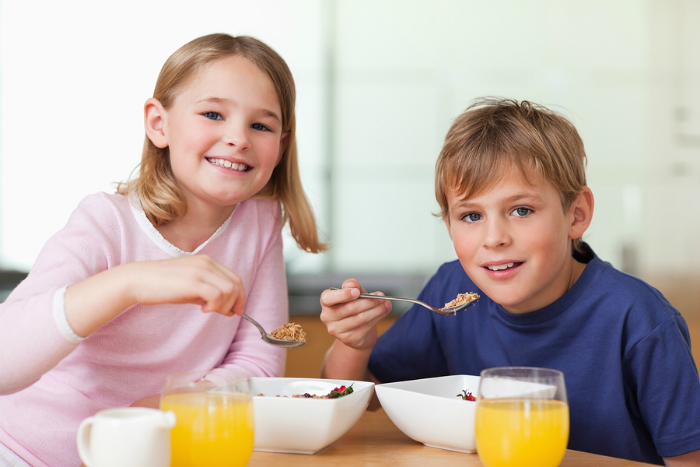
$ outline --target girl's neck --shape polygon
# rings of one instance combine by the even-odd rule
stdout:
[[[231,206],[217,207],[208,206],[204,208],[195,204],[188,204],[188,211],[184,217],[178,220],[163,226],[157,226],[156,228],[163,238],[176,247],[185,252],[192,252],[212,236],[231,214],[236,205]]]

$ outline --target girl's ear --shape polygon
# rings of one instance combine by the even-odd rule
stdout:
[[[158,100],[154,98],[149,98],[144,105],[144,118],[145,128],[147,136],[155,146],[161,149],[167,148],[168,144],[164,129],[164,118],[166,111]]]
[[[570,209],[573,215],[573,217],[569,232],[569,239],[576,239],[581,238],[590,225],[594,209],[594,199],[593,194],[589,187],[584,186],[579,194],[578,198],[573,202]]]
[[[279,151],[277,160],[275,166],[280,162],[283,155],[287,148],[290,138],[290,132],[286,132],[282,134],[280,141]]]

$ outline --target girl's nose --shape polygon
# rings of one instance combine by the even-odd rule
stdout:
[[[504,219],[496,218],[497,219],[492,218],[486,221],[486,229],[483,242],[484,247],[489,248],[497,248],[507,246],[512,240],[507,228],[507,223]]]
[[[223,142],[228,146],[235,147],[239,150],[244,150],[249,148],[250,144],[248,136],[248,129],[246,126],[239,123],[232,122],[231,124],[227,125],[226,129],[223,135]]]

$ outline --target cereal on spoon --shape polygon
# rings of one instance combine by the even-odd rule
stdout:
[[[445,308],[457,306],[479,299],[480,295],[476,293],[460,293],[456,298],[449,302],[445,304]],[[454,314],[456,315],[456,311]]]
[[[306,342],[306,333],[303,331],[301,326],[297,324],[292,322],[279,327],[274,330],[270,333],[270,336],[276,339],[291,341],[302,342]]]

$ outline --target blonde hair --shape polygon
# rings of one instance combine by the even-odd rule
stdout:
[[[270,47],[257,39],[247,36],[234,37],[227,34],[212,34],[197,38],[181,47],[167,59],[159,74],[153,95],[165,109],[169,109],[180,91],[199,72],[212,62],[235,56],[240,56],[250,61],[269,77],[274,86],[281,109],[282,131],[289,133],[286,149],[267,184],[254,198],[277,200],[282,204],[282,223],[289,221],[291,233],[300,248],[308,252],[317,253],[327,249],[327,245],[319,241],[315,217],[302,187],[298,164],[295,111],[295,87],[292,75],[285,61]],[[126,182],[118,184],[117,192],[121,194],[136,193],[140,199],[147,217],[157,226],[165,225],[183,217],[187,211],[187,202],[178,185],[171,168],[168,148],[158,148],[146,136],[137,175]]]
[[[454,189],[466,199],[480,194],[500,180],[513,166],[527,179],[528,170],[534,169],[537,174],[554,185],[559,192],[563,209],[567,210],[579,195],[586,182],[585,168],[586,157],[582,140],[572,123],[565,118],[542,106],[527,101],[493,98],[479,98],[455,120],[447,134],[436,164],[435,183],[435,195],[442,211],[436,215],[444,218],[448,215],[447,190]],[[572,240],[574,250],[581,252],[581,239]]]

